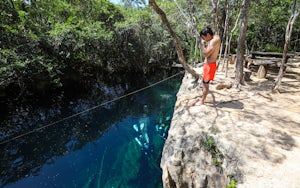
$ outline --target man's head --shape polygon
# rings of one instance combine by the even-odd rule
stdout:
[[[214,34],[211,28],[209,27],[205,27],[207,28],[202,29],[200,33],[201,38],[206,41],[208,41],[212,39]]]

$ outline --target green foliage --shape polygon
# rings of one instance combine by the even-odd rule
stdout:
[[[227,177],[230,178],[230,182],[227,186],[227,188],[236,188],[237,187],[237,183],[235,179],[234,178],[234,174],[228,174]]]
[[[274,52],[282,52],[283,51],[282,47],[284,46],[280,47],[276,46],[273,44],[269,43],[265,45],[265,51]]]
[[[209,136],[209,138],[208,136],[204,142],[204,146],[206,149],[206,150],[210,151],[214,151],[217,145],[216,144],[213,137],[211,136]]]
[[[219,167],[223,166],[222,165],[223,154],[219,150],[217,147],[217,145],[213,137],[211,136],[207,136],[209,137],[205,137],[202,141],[204,148],[211,154],[213,159],[213,164],[214,162],[215,166]]]
[[[285,39],[285,29],[291,14],[291,10],[292,0],[283,0],[285,1],[279,0],[269,1],[263,0],[265,1],[259,1],[252,4],[250,11],[250,16],[248,25],[247,36],[247,41],[249,46],[255,50],[268,51],[281,51],[284,45]],[[294,37],[300,36],[294,32],[294,33]]]
[[[164,27],[159,17],[152,11],[151,6],[143,9],[138,9],[128,8],[122,10],[125,20],[124,22],[119,22],[117,25],[117,34],[118,40],[114,43],[122,43],[116,45],[122,46],[122,51],[118,51],[117,53],[122,55],[126,53],[126,59],[130,61],[123,61],[123,64],[130,67],[134,70],[139,69],[143,69],[143,73],[147,73],[150,69],[146,67],[151,67],[157,64],[167,65],[173,59],[176,54],[174,46],[173,41],[168,32]],[[131,65],[132,62],[140,62],[137,64]],[[114,69],[118,68],[114,65]],[[119,68],[123,66],[118,65]]]
[[[236,186],[236,181],[235,180],[231,180],[229,184],[228,183],[227,188],[236,188],[237,184]]]
[[[44,87],[62,87],[64,79],[86,80],[79,78],[89,75],[93,75],[98,69],[119,72],[140,72],[147,73],[155,69],[157,65],[167,66],[174,61],[178,61],[177,55],[173,40],[160,18],[153,9],[144,0],[123,0],[123,6],[114,5],[107,0],[59,0],[27,1],[21,0],[9,1],[0,1],[1,10],[0,15],[1,48],[0,55],[1,88],[6,88],[10,85],[25,91],[34,86],[35,79],[39,78],[48,83]],[[253,1],[251,9],[247,37],[247,46],[256,50],[281,51],[284,41],[285,27],[290,15],[291,4],[292,0],[279,1],[264,1]],[[194,49],[195,42],[194,33],[190,28],[186,16],[192,16],[199,30],[207,25],[212,25],[211,3],[204,1],[198,1],[191,4],[187,1],[181,0],[177,1],[156,1],[165,12],[170,23],[180,40],[187,58],[193,61],[198,59],[200,55],[199,49]],[[294,32],[291,39],[291,47],[296,50],[300,48],[299,37],[300,20],[296,20],[294,27]],[[231,5],[230,11],[232,20],[237,17],[241,1],[230,1]],[[233,52],[238,34],[238,29],[233,33],[232,48]],[[220,4],[220,14],[224,9],[223,0]],[[72,74],[77,76],[67,76]],[[181,7],[180,11],[177,6]]]
[[[34,92],[34,90],[43,90],[62,86],[62,80],[63,72],[69,72],[73,69],[79,76],[83,76],[88,69],[96,64],[102,66],[106,65],[101,63],[106,60],[105,54],[106,46],[111,43],[115,27],[114,25],[117,21],[121,21],[123,17],[118,8],[106,0],[96,0],[74,1],[57,0],[31,1],[30,2],[19,0],[14,1],[1,1],[1,10],[0,19],[4,21],[0,25],[0,30],[2,34],[0,54],[0,68],[1,74],[0,78],[1,88],[15,87],[14,91]]]

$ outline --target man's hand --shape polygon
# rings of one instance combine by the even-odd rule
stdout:
[[[205,47],[206,47],[206,43],[208,43],[206,41],[202,39],[201,42],[202,46]]]

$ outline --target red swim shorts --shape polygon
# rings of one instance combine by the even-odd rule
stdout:
[[[203,73],[202,80],[206,82],[208,82],[214,79],[215,74],[216,70],[216,62],[212,63],[205,63],[203,67]]]

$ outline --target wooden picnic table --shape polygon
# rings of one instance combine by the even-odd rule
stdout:
[[[258,71],[257,72],[257,77],[261,79],[261,78],[265,78],[270,65],[275,65],[280,66],[282,59],[283,55],[282,53],[272,52],[260,52],[254,51],[250,53],[251,57],[250,56],[251,62],[250,64],[258,65],[259,67]],[[294,54],[287,54],[287,60],[292,57],[294,57]]]
[[[273,52],[262,52],[252,51],[254,52],[250,52],[252,60],[253,58],[254,60],[257,56],[260,57],[270,57],[281,58],[283,57],[283,53]],[[287,55],[287,59],[288,58],[294,57],[294,54],[288,53]]]
[[[279,66],[281,62],[282,58],[282,54],[273,52],[251,52],[251,57],[249,57],[251,60],[249,67],[252,63],[254,65],[258,65],[259,67],[257,71],[257,78],[261,79],[266,77],[270,65],[274,65]]]

